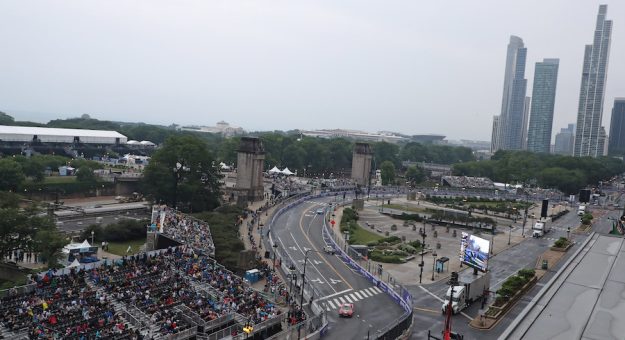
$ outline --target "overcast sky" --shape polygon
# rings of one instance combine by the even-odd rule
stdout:
[[[411,134],[431,133],[444,134],[450,139],[490,140],[492,116],[500,113],[506,49],[510,34],[521,36],[528,50],[526,74],[530,96],[535,63],[545,58],[560,58],[560,63],[553,133],[576,119],[584,46],[591,43],[599,3],[608,3],[608,18],[614,21],[603,121],[608,129],[614,97],[625,97],[625,1],[570,0],[478,1],[311,1],[111,0],[89,1],[5,0],[0,3],[0,110],[14,114],[16,119],[45,121],[57,117],[75,117],[88,112],[93,118],[152,123],[214,125],[220,119],[249,130],[341,128],[371,131],[388,130]]]

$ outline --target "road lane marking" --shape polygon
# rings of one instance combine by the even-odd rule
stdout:
[[[344,295],[346,296],[343,296],[348,303],[353,303],[353,302],[348,295]]]
[[[339,301],[341,301],[341,303],[346,303],[345,299],[342,297],[338,297]]]
[[[435,295],[424,287],[420,285],[419,288],[420,288],[427,293],[442,303],[445,301],[441,298]],[[474,319],[468,315],[464,312],[461,311],[460,314],[466,317],[467,319],[472,320]]]
[[[353,287],[331,264],[322,256],[321,255],[321,260],[325,262],[329,267],[331,269],[336,273],[338,277],[342,279],[345,284],[346,285],[351,289],[353,289]],[[300,217],[299,226],[302,233],[309,243],[312,248],[316,251],[320,253],[321,253],[310,239],[307,233],[304,232],[304,231],[302,222],[304,217],[303,215]]]
[[[366,298],[373,296],[369,294],[365,291],[365,290],[361,290],[360,293]]]
[[[373,290],[377,291],[378,293],[382,293],[382,291],[377,287],[373,287]]]
[[[363,299],[363,297],[358,293],[360,292],[354,292],[354,293],[359,299]]]
[[[359,300],[355,295],[354,293],[350,294],[349,293],[349,297],[354,301],[358,301]]]
[[[331,306],[329,307],[333,309],[337,308],[332,301],[328,300],[327,303],[327,305]]]
[[[316,270],[317,272],[325,282],[327,282],[332,290],[336,293],[337,292],[336,289],[334,289],[333,285],[329,284],[329,282],[321,272],[315,265],[314,263],[311,263],[311,261],[308,261],[312,268]],[[292,232],[290,232],[290,234],[297,247],[300,249],[300,252],[305,255],[306,254],[302,249],[295,238]]]
[[[435,314],[441,314],[441,311],[439,311],[427,308],[418,307],[414,306],[413,309],[414,310],[416,310],[430,313]]]
[[[318,298],[317,301],[320,301],[331,298],[338,295],[351,291],[353,289],[348,289],[329,295],[325,296],[321,298]]]

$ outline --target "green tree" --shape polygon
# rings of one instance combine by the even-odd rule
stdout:
[[[218,166],[216,165],[203,140],[195,136],[189,135],[175,135],[169,137],[162,146],[154,154],[149,164],[145,169],[142,184],[145,193],[153,200],[159,202],[166,202],[183,210],[190,211],[201,211],[213,209],[219,205],[220,189],[219,181],[221,177]]]
[[[374,155],[376,162],[380,165],[386,161],[390,161],[392,163],[396,166],[400,166],[400,162],[398,157],[400,149],[398,145],[382,141],[383,142],[377,142],[373,144]]]
[[[381,164],[380,169],[381,167],[381,173],[382,185],[389,185],[394,184],[395,176],[395,168],[394,164],[390,161],[386,161]]]
[[[413,166],[409,166],[407,170],[405,176],[406,178],[410,183],[413,186],[422,182],[425,180],[425,174],[422,168],[421,167]]]
[[[11,191],[16,192],[23,182],[24,182],[25,178],[22,168],[18,163],[10,159],[0,159],[0,190],[7,191]]]
[[[13,117],[3,112],[0,112],[0,125],[13,125],[14,123],[15,122]]]
[[[83,166],[78,169],[76,174],[76,178],[78,182],[82,183],[90,188],[93,188],[97,183],[97,179],[94,173],[93,169],[87,166]]]

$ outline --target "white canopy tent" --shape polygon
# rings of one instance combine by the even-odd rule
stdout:
[[[289,170],[287,166],[285,169],[280,172],[283,174],[289,176],[289,175],[293,175],[294,173]]]
[[[70,265],[65,268],[68,268],[79,267],[81,265],[79,261],[76,259],[74,259],[74,260]]]
[[[275,165],[273,168],[268,171],[269,173],[273,174],[282,173]]]

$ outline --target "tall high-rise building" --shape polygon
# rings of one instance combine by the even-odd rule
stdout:
[[[532,152],[543,153],[549,153],[551,142],[553,118],[559,61],[559,59],[544,59],[543,62],[537,62],[535,68],[530,118],[528,133],[527,150]]]
[[[527,149],[528,133],[529,111],[530,112],[531,97],[525,97],[523,114],[522,127],[522,149],[525,150]]]
[[[573,152],[575,132],[575,124],[568,124],[568,128],[562,128],[561,130],[555,137],[554,153],[559,154],[571,156]]]
[[[497,134],[498,139],[495,143],[498,149],[511,150],[518,150],[522,149],[523,144],[522,140],[523,136],[523,120],[526,86],[527,81],[524,77],[527,50],[524,46],[522,39],[516,36],[511,36],[507,51],[506,66],[505,71],[501,112],[499,120],[499,128]]]
[[[499,144],[498,143],[500,139],[499,138],[499,126],[500,116],[497,115],[493,117],[492,133],[491,144],[491,150],[490,150],[492,153],[496,152],[499,148]]]
[[[612,20],[605,20],[607,12],[607,5],[600,5],[596,25],[593,43],[592,45],[586,45],[585,50],[580,92],[574,152],[574,156],[590,156],[595,157],[602,156],[605,139],[600,137],[605,86],[608,64],[612,26]]]
[[[608,150],[610,155],[614,155],[625,156],[625,98],[615,98],[614,105],[612,111],[611,118],[609,140],[609,148]]]

